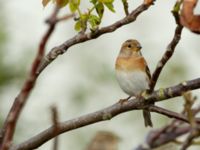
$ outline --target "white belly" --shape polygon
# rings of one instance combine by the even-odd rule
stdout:
[[[149,89],[148,81],[148,77],[147,76],[144,72],[140,71],[128,72],[116,71],[116,76],[120,86],[123,90],[126,93],[131,96],[136,96],[140,94],[142,92],[147,89]]]

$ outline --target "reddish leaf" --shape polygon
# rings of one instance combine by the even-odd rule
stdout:
[[[49,0],[42,0],[42,3],[44,7],[51,1]]]
[[[152,4],[154,0],[144,0],[144,4],[148,5]]]
[[[182,25],[188,28],[193,32],[200,34],[200,15],[195,15],[194,13],[194,9],[198,1],[199,0],[184,0],[183,2],[183,6],[181,12],[180,20]]]
[[[55,0],[56,4],[60,7],[63,7],[67,5],[69,0]]]

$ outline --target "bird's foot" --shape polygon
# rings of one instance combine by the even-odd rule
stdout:
[[[121,104],[122,104],[128,101],[131,97],[130,95],[129,97],[128,97],[124,99],[120,99],[119,102]]]

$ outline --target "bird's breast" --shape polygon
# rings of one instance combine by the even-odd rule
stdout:
[[[149,85],[148,82],[149,84],[148,78],[145,72],[143,71],[138,70],[134,71],[125,72],[125,71],[116,70],[116,77],[122,90],[129,95],[133,96],[137,96],[138,95],[142,92],[147,89],[149,89]]]
[[[122,70],[127,72],[137,70],[145,71],[146,63],[143,57],[127,57],[129,58],[118,57],[116,61],[115,68],[117,70]]]

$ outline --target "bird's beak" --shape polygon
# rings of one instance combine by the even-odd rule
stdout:
[[[143,48],[141,47],[143,46],[139,45],[137,47],[139,50]]]

